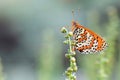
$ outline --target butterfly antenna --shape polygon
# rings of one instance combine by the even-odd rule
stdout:
[[[80,8],[78,8],[78,16],[80,16]]]
[[[75,21],[75,13],[73,9],[72,11],[72,18],[73,16],[72,23],[72,27],[69,29],[71,30],[75,27],[73,25]]]
[[[72,15],[73,19],[72,18],[73,22],[75,17],[74,13],[75,13],[73,9],[72,11]]]

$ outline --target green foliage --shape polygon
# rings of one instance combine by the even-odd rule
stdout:
[[[62,70],[61,57],[60,52],[61,54],[61,50],[60,46],[61,48],[60,44],[59,47],[57,42],[54,42],[55,38],[54,32],[48,29],[46,29],[45,32],[44,31],[42,35],[43,35],[41,38],[43,43],[40,45],[42,46],[40,50],[40,54],[39,54],[37,59],[39,59],[38,62],[38,68],[39,76],[39,80],[59,80],[58,76],[62,74],[57,72],[60,72]],[[47,31],[49,35],[47,35],[45,34]]]
[[[1,59],[0,57],[0,80],[4,80],[3,75],[3,69]]]

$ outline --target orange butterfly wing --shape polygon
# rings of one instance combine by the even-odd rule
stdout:
[[[100,36],[89,29],[81,25],[74,21],[72,21],[72,26],[71,30],[73,31],[73,37],[76,42],[76,44],[75,49],[79,50],[81,52],[85,53],[89,53],[94,52],[92,53],[102,51],[107,45],[105,41],[106,40],[101,39],[103,38],[101,37]]]

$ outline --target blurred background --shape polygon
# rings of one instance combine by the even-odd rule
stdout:
[[[64,55],[67,51],[68,46],[63,44],[64,39],[64,35],[60,32],[61,27],[66,26],[71,26],[71,22],[73,18],[72,11],[73,10],[75,11],[74,18],[77,21],[81,24],[89,28],[102,36],[107,42],[109,46],[104,52],[104,54],[93,54],[83,55],[79,53],[77,53],[77,64],[79,69],[77,73],[77,80],[119,80],[120,78],[120,36],[119,38],[120,32],[120,0],[0,0],[0,80],[65,80],[65,76],[64,72],[69,65],[69,61],[64,56]],[[80,12],[77,10],[80,9]]]

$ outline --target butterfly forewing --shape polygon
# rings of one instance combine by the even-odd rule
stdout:
[[[75,40],[76,46],[75,44],[75,49],[81,52],[82,53],[94,53],[102,51],[107,45],[105,41],[98,35],[92,31],[87,28],[83,26],[82,26],[76,22],[74,20],[72,23],[73,38]]]

